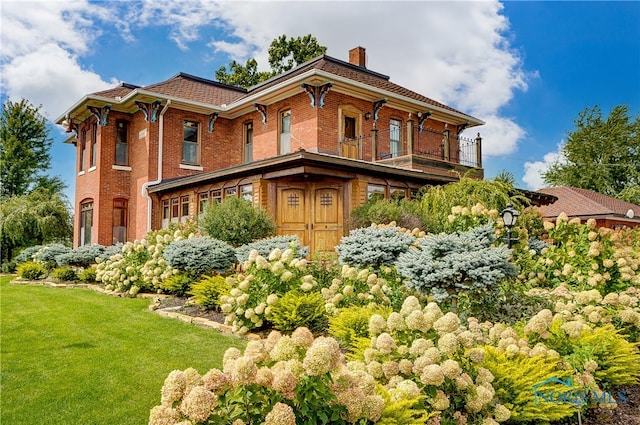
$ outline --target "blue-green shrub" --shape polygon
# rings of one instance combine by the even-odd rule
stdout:
[[[466,232],[432,235],[419,239],[419,245],[400,255],[397,262],[397,271],[409,280],[405,284],[424,294],[431,293],[438,302],[451,298],[457,299],[459,292],[478,293],[495,290],[501,280],[509,276],[515,276],[516,269],[510,261],[511,251],[503,245],[498,247],[490,246],[495,239],[493,225],[489,223]]]
[[[101,258],[105,250],[104,246],[96,244],[97,245],[87,245],[81,246],[70,251],[56,256],[55,259],[58,264],[62,266],[70,265],[80,267],[88,267],[91,265],[96,263],[96,258]]]
[[[232,246],[222,241],[207,236],[203,237],[197,237],[175,241],[166,246],[162,254],[168,265],[180,271],[187,272],[195,276],[210,274],[214,272],[221,273],[228,269],[235,264],[236,260],[235,251]]]
[[[44,246],[40,245],[36,245],[34,246],[28,247],[21,251],[15,258],[15,262],[18,264],[29,261],[33,261],[34,259],[34,255]]]
[[[393,265],[401,253],[406,252],[416,239],[413,235],[402,231],[399,227],[372,226],[364,228],[355,229],[348,236],[341,238],[341,244],[336,247],[339,257],[340,263],[347,264],[362,268],[371,267],[378,268],[385,265]]]
[[[56,256],[70,252],[71,248],[68,247],[61,244],[54,243],[43,247],[34,254],[34,259],[41,262],[46,263],[56,263]]]
[[[284,252],[288,248],[294,249],[297,257],[306,257],[309,252],[309,247],[301,247],[299,239],[297,235],[283,235],[263,239],[247,244],[240,246],[235,249],[238,262],[242,264],[249,258],[249,255],[252,250],[256,250],[258,254],[264,257],[268,257],[273,250],[277,248]]]

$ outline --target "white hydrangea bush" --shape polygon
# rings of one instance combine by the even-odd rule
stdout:
[[[267,258],[260,255],[257,250],[252,250],[247,260],[242,265],[242,271],[227,278],[230,288],[230,294],[221,297],[221,310],[225,315],[225,324],[231,325],[234,333],[245,334],[249,331],[263,326],[270,315],[271,306],[275,305],[284,294],[295,289],[305,292],[318,291],[318,283],[308,269],[308,263],[306,259],[297,257],[294,249],[288,248],[283,251],[276,247]]]
[[[96,281],[103,283],[108,290],[134,295],[141,291],[146,292],[159,291],[163,281],[180,272],[168,265],[162,254],[166,246],[172,242],[196,236],[194,232],[186,234],[183,229],[177,229],[171,232],[163,231],[149,233],[145,239],[124,243],[121,252],[104,261],[99,261],[96,271]]]
[[[166,379],[161,391],[161,404],[151,409],[148,425],[220,423],[245,424],[283,425],[326,423],[339,424],[374,423],[379,419],[384,407],[384,400],[377,393],[374,379],[365,372],[347,369],[337,342],[332,338],[322,336],[315,338],[308,328],[298,328],[288,337],[275,330],[266,339],[249,341],[243,353],[236,348],[229,348],[224,355],[222,370],[212,369],[202,376],[194,369],[172,371]]]

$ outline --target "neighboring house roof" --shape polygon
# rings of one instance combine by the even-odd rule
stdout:
[[[546,194],[555,196],[559,199],[551,204],[538,207],[544,218],[556,218],[559,214],[563,212],[569,217],[594,218],[608,216],[619,218],[633,218],[640,219],[640,206],[627,202],[593,191],[585,189],[565,186],[546,188],[537,191]],[[634,212],[628,215],[629,210]]]

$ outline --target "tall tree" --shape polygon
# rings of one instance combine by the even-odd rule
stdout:
[[[51,159],[49,151],[53,140],[49,137],[45,119],[40,113],[40,106],[36,107],[23,98],[21,101],[16,103],[9,100],[3,103],[0,119],[0,179],[2,183],[0,194],[2,198],[25,194],[34,189],[40,182],[44,182],[41,172],[49,168]]]
[[[319,44],[316,38],[309,34],[308,35],[295,38],[291,37],[287,39],[286,35],[279,36],[271,42],[269,49],[269,63],[272,71],[258,71],[258,62],[254,59],[250,59],[243,65],[233,60],[229,65],[229,71],[225,65],[221,67],[214,73],[217,81],[227,84],[241,87],[248,88],[284,72],[313,58],[326,53],[327,48]]]
[[[72,224],[72,217],[64,196],[58,192],[39,188],[26,195],[16,195],[9,198],[0,199],[0,248],[3,262],[11,260],[15,248],[19,248],[56,242],[68,242],[73,233]]]
[[[631,189],[640,185],[640,115],[633,119],[629,116],[629,107],[624,104],[614,107],[608,117],[604,118],[599,107],[585,108],[575,121],[576,129],[568,134],[566,143],[562,148],[562,159],[553,164],[543,176],[546,183],[555,186],[565,185],[592,190],[611,196],[623,198],[629,194]]]

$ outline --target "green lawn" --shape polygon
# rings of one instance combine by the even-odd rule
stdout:
[[[158,404],[163,381],[172,370],[193,367],[203,374],[213,367],[220,367],[223,353],[230,346],[242,347],[245,342],[232,336],[225,336],[214,330],[162,317],[148,310],[149,300],[118,298],[104,295],[86,289],[12,285],[8,276],[0,276],[0,365],[1,377],[0,423],[10,425],[32,425],[147,424],[149,409]]]

